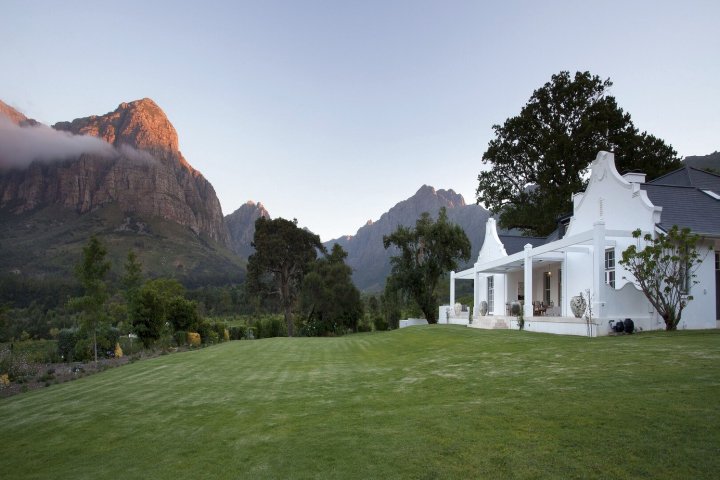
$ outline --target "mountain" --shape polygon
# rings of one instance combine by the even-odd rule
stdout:
[[[230,242],[230,249],[235,253],[247,259],[255,251],[251,244],[254,238],[255,228],[255,222],[258,218],[263,217],[270,218],[269,214],[262,204],[249,201],[234,212],[225,217],[225,223],[229,232]]]
[[[463,197],[452,190],[435,190],[432,186],[423,185],[412,197],[398,203],[375,222],[370,221],[358,230],[354,236],[347,236],[325,242],[326,247],[330,248],[334,243],[340,244],[348,253],[347,263],[353,268],[353,281],[359,289],[367,291],[381,291],[384,287],[386,278],[390,271],[390,252],[383,248],[383,236],[391,233],[400,225],[413,226],[423,212],[428,212],[435,218],[441,207],[446,207],[449,220],[461,226],[465,231],[472,244],[471,258],[467,264],[472,264],[476,259],[484,238],[485,224],[490,213],[479,205],[467,205]]]
[[[720,173],[720,152],[717,151],[708,155],[700,156],[688,156],[683,159],[683,162],[688,166],[703,170],[707,170],[716,173]]]
[[[182,155],[178,148],[178,134],[165,114],[153,100],[145,99],[120,104],[113,112],[57,123],[51,128],[30,120],[4,103],[0,103],[0,151],[0,274],[9,271],[26,273],[30,275],[67,274],[78,260],[80,248],[91,234],[101,235],[108,245],[113,261],[119,264],[129,248],[135,249],[150,275],[168,275],[180,278],[186,282],[238,280],[242,275],[243,262],[229,251],[230,239],[218,199],[212,186]]]

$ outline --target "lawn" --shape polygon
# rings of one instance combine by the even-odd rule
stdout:
[[[1,478],[115,478],[512,478],[717,478],[720,465],[720,331],[643,333],[638,335],[589,339],[509,331],[485,331],[453,326],[429,326],[375,334],[360,334],[337,338],[268,339],[230,342],[209,348],[141,361],[71,382],[0,400]]]

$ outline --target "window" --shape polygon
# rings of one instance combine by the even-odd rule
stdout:
[[[614,249],[609,249],[605,251],[605,278],[606,284],[610,285],[613,288],[615,288],[615,253]]]
[[[549,307],[551,300],[551,272],[544,272],[544,304]]]
[[[689,294],[690,290],[692,276],[689,271],[690,265],[687,260],[688,256],[688,251],[686,247],[680,255],[683,260],[684,258],[685,263],[680,265],[680,269],[679,276],[680,274],[681,287],[680,292],[685,295]]]
[[[524,282],[520,281],[519,283],[518,281],[518,292],[517,297],[518,301],[523,301],[524,299]]]
[[[494,276],[488,276],[487,279],[487,292],[488,312],[489,314],[494,312]]]
[[[720,252],[715,252],[715,269],[716,271],[720,271]]]

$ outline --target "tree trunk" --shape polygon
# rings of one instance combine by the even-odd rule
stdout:
[[[294,332],[293,331],[293,322],[292,317],[291,310],[289,306],[284,307],[284,315],[286,323],[288,337],[293,337]]]
[[[437,309],[432,307],[423,309],[423,314],[424,312],[428,324],[437,324],[438,321],[437,316]]]

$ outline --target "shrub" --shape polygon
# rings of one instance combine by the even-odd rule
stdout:
[[[57,348],[59,356],[66,362],[70,362],[74,360],[74,351],[77,340],[77,329],[61,329],[58,334]]]
[[[187,344],[187,338],[188,332],[184,331],[176,331],[174,334],[175,342],[179,347],[183,346]]]
[[[13,381],[18,383],[22,383],[34,377],[38,371],[37,365],[29,361],[26,353],[17,353],[11,352],[8,348],[0,352],[0,374],[7,375],[8,382]]]
[[[116,342],[114,353],[115,358],[121,358],[123,355],[123,351],[119,343],[120,342]]]
[[[253,332],[256,334],[255,338],[269,338],[286,336],[286,325],[280,317],[276,316],[269,316],[260,319],[255,323],[256,332]]]
[[[226,326],[224,323],[220,322],[216,322],[213,326],[213,330],[217,335],[218,341],[226,341],[227,339],[225,338]],[[218,343],[217,341],[214,343]]]
[[[210,345],[219,343],[219,337],[218,333],[214,330],[211,330],[208,335],[208,337],[206,341],[206,343]]]
[[[193,332],[187,332],[186,341],[189,346],[194,347],[200,347],[201,343],[201,336],[199,333]]]
[[[241,340],[245,338],[247,329],[246,325],[239,325],[235,326],[231,326],[229,329],[229,333],[230,339],[235,340]]]
[[[94,358],[94,345],[91,339],[84,336],[78,336],[73,351],[73,361],[86,361]],[[101,352],[99,344],[98,346],[98,353]]]
[[[223,332],[223,341],[229,341],[230,339],[229,331],[226,327]]]
[[[203,342],[203,343],[207,343],[213,330],[213,325],[206,320],[202,320],[198,325],[197,329]]]
[[[168,303],[167,312],[167,318],[172,324],[175,330],[185,331],[195,327],[200,320],[197,310],[197,306],[196,302],[188,300],[182,297],[175,297]]]
[[[376,331],[384,331],[388,330],[389,326],[388,322],[381,316],[376,316],[373,320],[374,327]]]

